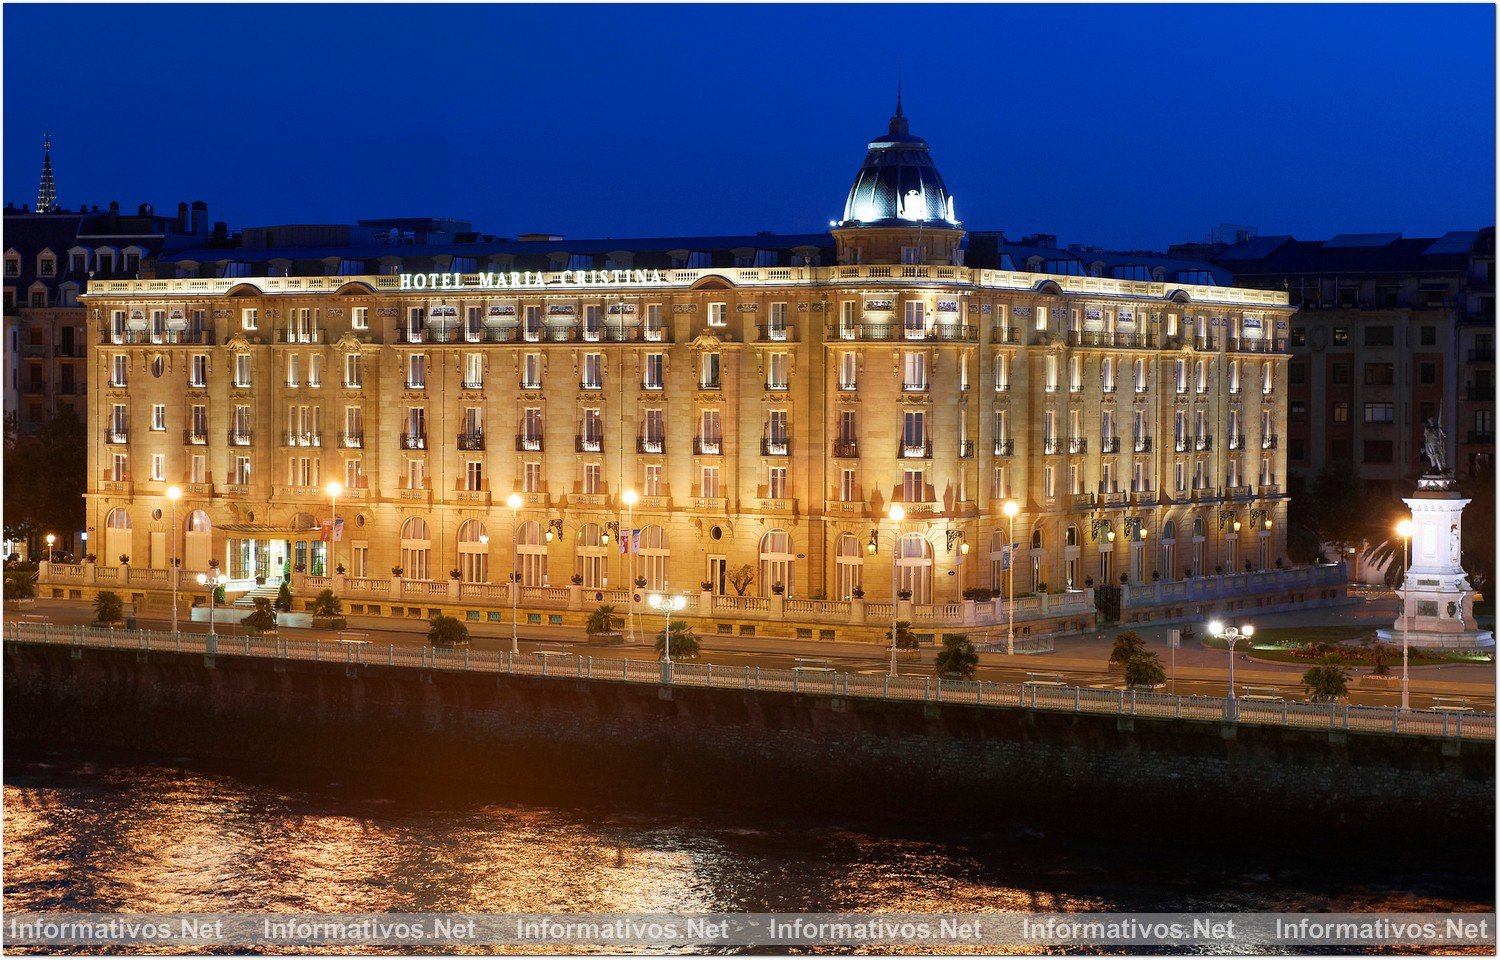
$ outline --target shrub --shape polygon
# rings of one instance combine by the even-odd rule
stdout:
[[[994,596],[994,592],[988,588],[978,587],[966,588],[963,592],[963,596],[965,600],[972,600],[978,602],[987,602],[993,600]]]
[[[1152,581],[1155,582],[1161,580],[1161,572],[1158,570],[1152,570]]]
[[[673,661],[697,660],[701,652],[701,644],[686,621],[670,620],[671,654]],[[655,649],[658,659],[665,659],[665,634],[659,631],[656,636]]]
[[[404,567],[397,565],[391,568],[391,574],[396,577],[402,577],[404,574]]]
[[[1335,701],[1347,696],[1349,675],[1343,666],[1343,658],[1334,652],[1322,655],[1318,665],[1308,670],[1303,676],[1302,680],[1311,700],[1325,702]]]
[[[123,601],[120,595],[112,591],[100,591],[96,597],[95,604],[96,621],[105,624],[115,623],[123,619]]]
[[[314,599],[312,603],[312,611],[315,616],[322,617],[337,617],[342,615],[342,602],[331,589],[323,589]]]
[[[941,636],[943,646],[936,658],[936,673],[940,677],[952,674],[966,680],[973,679],[979,659],[973,644],[965,634],[946,633]]]
[[[128,565],[130,562],[130,556],[127,554],[121,554],[119,558],[120,565]]]
[[[586,633],[590,636],[600,636],[616,632],[621,622],[612,606],[606,605],[600,605],[590,616],[585,626]]]
[[[910,600],[912,595],[911,590],[903,588],[897,591],[897,600]]]
[[[1139,651],[1125,662],[1125,683],[1132,687],[1138,686],[1153,687],[1164,682],[1166,677],[1155,652]]]
[[[857,599],[864,599],[865,593],[861,586],[857,586],[852,589],[851,594],[852,598]]]
[[[785,590],[784,584],[778,582],[771,586],[772,593],[778,596],[784,595]]]
[[[254,609],[251,614],[247,615],[242,622],[246,628],[258,633],[275,628],[277,624],[276,615],[268,598],[258,597],[254,599]]]
[[[756,578],[755,570],[751,565],[745,564],[728,574],[728,581],[735,590],[738,596],[744,596],[746,591]]]
[[[1112,664],[1127,665],[1132,658],[1146,653],[1145,642],[1138,632],[1130,630],[1118,634],[1115,638],[1108,662]]]
[[[437,647],[451,647],[469,643],[469,632],[467,626],[455,617],[440,615],[431,619],[428,640],[431,645]]]
[[[582,575],[574,573],[569,580],[572,585],[582,585],[583,581]]]
[[[4,598],[10,600],[17,600],[33,598],[36,596],[37,574],[33,572],[16,571],[12,572],[8,571],[4,579]]]
[[[289,612],[292,610],[293,602],[293,597],[287,582],[283,581],[280,585],[275,603],[275,608],[280,611]]]
[[[450,579],[459,580],[462,578],[462,570],[459,568],[454,568],[450,570]]]
[[[911,630],[911,622],[902,620],[894,623],[896,634],[894,643],[896,648],[902,650],[914,650],[918,648],[918,642],[916,636]],[[886,631],[885,636],[887,640],[891,640],[891,631]]]

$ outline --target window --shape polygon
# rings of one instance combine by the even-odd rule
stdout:
[[[1290,332],[1290,345],[1296,347],[1301,347],[1306,345],[1306,328],[1298,326],[1292,326]]]
[[[1390,325],[1379,325],[1364,327],[1364,345],[1368,347],[1388,347],[1394,345],[1394,327]]]
[[[645,356],[643,367],[643,377],[642,388],[656,390],[664,389],[664,353],[650,353]]]
[[[785,341],[788,337],[787,314],[788,303],[779,302],[770,304],[769,321],[767,328],[768,339],[776,341]]]
[[[598,353],[589,353],[584,355],[581,386],[584,389],[602,389],[603,355]]]
[[[1307,368],[1305,363],[1290,363],[1288,367],[1288,382],[1293,385],[1300,385],[1305,384]]]
[[[857,381],[858,359],[857,354],[851,351],[844,351],[839,356],[839,371],[838,382],[840,390],[857,390]]]
[[[1306,402],[1301,400],[1293,400],[1289,402],[1288,413],[1288,417],[1289,421],[1301,421],[1305,420],[1307,415]]]
[[[925,391],[928,387],[926,353],[921,351],[908,351],[903,354],[903,390],[912,391]]]
[[[708,303],[708,308],[707,321],[709,326],[716,327],[722,327],[727,325],[727,311],[728,303]]]
[[[1006,470],[1004,466],[994,466],[992,473],[992,485],[991,496],[996,499],[1007,497]]]
[[[589,463],[584,465],[583,472],[583,493],[595,495],[601,493],[603,489],[602,472],[602,466],[598,463]]]
[[[120,354],[113,355],[113,370],[110,385],[116,387],[122,387],[127,386],[128,359],[126,355]]]
[[[542,384],[542,359],[540,354],[528,353],[523,356],[521,386],[527,389],[539,389]]]
[[[1368,463],[1391,463],[1393,458],[1393,443],[1389,440],[1365,440],[1364,445],[1364,461]]]
[[[1394,365],[1389,363],[1367,363],[1364,365],[1363,380],[1365,385],[1392,385],[1394,381]]]
[[[188,482],[198,484],[207,482],[207,475],[206,456],[199,454],[190,456]]]
[[[251,386],[251,358],[249,354],[235,354],[235,375],[234,386],[244,388]]]
[[[296,354],[288,354],[287,383],[287,387],[297,387],[300,383],[300,357]]]
[[[585,341],[595,342],[601,339],[603,331],[603,313],[601,305],[585,305],[584,310],[583,337]]]
[[[1436,326],[1425,325],[1420,328],[1420,345],[1425,346],[1436,346]]]
[[[644,332],[645,340],[649,342],[658,342],[663,339],[665,327],[663,309],[663,305],[659,304],[647,305]]]
[[[789,383],[789,354],[782,352],[774,352],[769,355],[766,388],[772,390],[787,390]]]
[[[426,358],[424,353],[413,353],[408,356],[406,384],[408,389],[425,389],[426,383]]]
[[[1332,408],[1332,421],[1338,423],[1345,423],[1349,421],[1350,405],[1348,402],[1336,402]]]
[[[543,475],[541,462],[533,461],[523,463],[523,471],[522,484],[524,493],[541,493],[543,489]]]
[[[925,335],[925,304],[919,300],[907,300],[904,305],[904,325],[903,329],[906,339],[922,339]]]
[[[166,428],[165,404],[154,404],[152,407],[151,430],[156,431],[164,431]]]
[[[318,388],[321,386],[323,358],[320,354],[314,354],[309,357],[307,384],[311,388]]]
[[[662,496],[663,485],[662,478],[662,466],[658,464],[647,464],[644,468],[644,496],[651,497]]]
[[[702,354],[700,369],[700,388],[705,389],[719,389],[721,380],[721,354],[715,352]]]
[[[787,468],[783,466],[771,466],[768,473],[768,498],[773,499],[785,499],[787,495]]]
[[[704,466],[701,471],[700,496],[706,498],[716,498],[720,497],[719,478],[719,466]]]
[[[358,330],[367,330],[369,326],[369,307],[354,307],[351,311],[351,324],[353,329]]]
[[[1394,418],[1394,405],[1390,403],[1364,403],[1364,423],[1392,423]]]
[[[925,502],[925,471],[919,469],[903,471],[902,490],[902,501],[908,503]]]
[[[20,261],[18,257],[8,255],[5,259],[5,277],[19,277],[20,269]]]
[[[346,489],[356,490],[365,488],[365,478],[362,467],[362,459],[358,457],[346,459],[345,483]]]
[[[1347,346],[1349,343],[1349,329],[1346,327],[1339,327],[1335,326],[1332,332],[1332,342],[1334,346]]]
[[[852,502],[857,500],[857,492],[856,469],[843,468],[840,473],[839,498],[840,502]]]
[[[253,331],[257,330],[258,322],[258,308],[244,308],[242,311],[242,329],[246,331]]]
[[[344,374],[343,378],[345,388],[362,388],[362,368],[361,355],[357,353],[350,353],[345,355]]]
[[[1180,359],[1174,360],[1174,377],[1175,393],[1184,395],[1187,391],[1187,370],[1186,361]]]
[[[998,392],[1006,392],[1009,388],[1009,357],[1004,353],[996,355],[994,365],[995,389]]]
[[[194,354],[191,358],[189,376],[189,385],[193,387],[206,387],[208,358],[206,354]]]
[[[1434,363],[1419,363],[1419,383],[1423,385],[1432,385],[1437,383],[1437,365]]]
[[[249,484],[251,476],[251,464],[249,456],[235,456],[231,474],[231,483],[240,485]]]
[[[42,277],[51,277],[55,276],[56,268],[56,260],[51,257],[41,257],[38,262],[38,274]]]
[[[165,480],[165,454],[152,454],[151,465],[151,473],[150,480],[159,481]]]
[[[1331,383],[1339,385],[1347,385],[1350,381],[1351,365],[1347,363],[1335,363],[1330,366],[1330,379]]]

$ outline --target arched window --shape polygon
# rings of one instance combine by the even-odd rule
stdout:
[[[431,578],[431,546],[430,529],[426,520],[418,517],[413,517],[406,520],[401,530],[401,563],[404,576],[411,579],[426,580]]]
[[[1005,591],[1006,585],[1005,546],[1007,542],[1002,531],[996,529],[991,536],[989,556],[990,562],[990,588],[995,592]]]
[[[1178,573],[1176,561],[1176,525],[1174,521],[1168,520],[1163,524],[1160,549],[1161,561],[1161,570],[1163,577],[1169,580],[1175,579]]]
[[[479,520],[471,519],[463,522],[458,529],[457,543],[458,557],[458,568],[461,572],[461,577],[465,582],[484,583],[489,581],[488,566],[488,539],[485,525]]]
[[[575,573],[581,576],[583,585],[589,588],[596,589],[605,586],[607,582],[608,545],[605,541],[603,529],[597,523],[586,523],[580,528],[576,538],[575,565]]]
[[[107,528],[114,529],[131,529],[131,522],[128,512],[123,508],[113,508],[107,516],[106,524]]]
[[[667,589],[670,553],[666,531],[660,526],[653,525],[643,528],[640,533],[639,551],[639,561],[636,571],[636,576],[646,578],[646,590],[663,591]]]
[[[1080,545],[1080,534],[1078,526],[1070,523],[1065,530],[1065,546],[1076,547]]]
[[[784,585],[786,596],[791,596],[793,591],[794,557],[791,538],[787,532],[778,529],[767,532],[761,539],[760,550],[760,570],[759,580],[761,597],[772,594],[772,586],[778,583]]]
[[[104,562],[108,564],[118,563],[121,556],[131,556],[133,552],[133,534],[130,516],[124,508],[114,508],[108,514],[106,520],[104,555]]]
[[[521,581],[522,586],[545,586],[547,578],[547,548],[541,525],[536,521],[528,521],[521,524],[516,534],[516,549],[519,557]]]
[[[1203,576],[1206,566],[1206,525],[1202,517],[1198,517],[1193,519],[1192,536],[1191,574],[1195,576]]]
[[[858,538],[851,534],[843,534],[838,538],[836,546],[836,588],[835,599],[844,600],[852,599],[854,590],[862,587],[863,552]]]
[[[1041,529],[1037,529],[1032,531],[1031,542],[1031,549],[1038,550],[1043,548],[1043,535]]]
[[[211,558],[212,530],[212,523],[207,513],[202,510],[195,510],[190,512],[185,525],[184,549],[182,561],[184,569],[190,571],[205,571]]]
[[[901,537],[897,544],[896,568],[897,572],[897,590],[909,590],[913,603],[928,604],[933,603],[933,554],[931,545],[922,534],[910,533]]]

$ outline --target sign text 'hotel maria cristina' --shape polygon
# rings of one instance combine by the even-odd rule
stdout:
[[[610,285],[665,286],[670,282],[658,269],[645,270],[615,269],[591,270],[569,270],[547,273],[533,271],[464,273],[439,272],[398,274],[399,290],[468,289],[492,290],[501,289],[530,289],[554,286],[599,286]]]

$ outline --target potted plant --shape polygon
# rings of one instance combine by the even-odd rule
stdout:
[[[771,590],[774,595],[780,596],[784,594],[785,590],[784,584],[778,582],[771,585]]]
[[[1244,563],[1245,572],[1249,573],[1253,571],[1253,566],[1252,561],[1247,559]]]
[[[701,589],[706,592],[713,590],[712,589],[712,584],[709,580],[705,580],[701,582]]]
[[[570,581],[572,585],[581,586],[583,582],[583,578],[581,574],[576,573],[571,576]]]
[[[851,594],[853,599],[863,600],[865,596],[865,592],[861,586],[856,586],[852,589]]]
[[[346,572],[345,564],[340,563],[336,565],[335,571],[339,575],[344,575]]]
[[[85,556],[85,563],[93,565],[97,563],[97,555],[94,553],[90,553]]]
[[[904,588],[902,588],[897,590],[897,599],[904,601],[910,600],[912,595],[911,590]]]
[[[590,615],[585,625],[585,631],[591,643],[619,643],[622,638],[618,631],[620,620],[612,606],[606,605],[601,605]]]
[[[262,597],[256,597],[253,602],[254,610],[242,620],[243,625],[248,629],[256,633],[261,633],[275,629],[277,622],[276,615],[268,598]]]
[[[1047,583],[1043,581],[1038,583],[1036,589],[1035,593],[1039,595],[1047,594],[1049,587]]]
[[[391,575],[400,579],[404,574],[404,569],[401,565],[396,565],[391,568]]]
[[[112,591],[101,591],[96,595],[95,604],[96,622],[107,625],[119,622],[123,617],[123,601],[119,594]]]
[[[314,627],[333,629],[346,629],[347,621],[342,615],[342,602],[331,589],[324,589],[313,600],[311,606]]]
[[[1159,581],[1161,578],[1161,572],[1158,570],[1152,570],[1152,581],[1155,582]]]
[[[1127,585],[1129,581],[1128,574],[1123,573],[1119,575],[1119,582],[1123,585]]]
[[[638,589],[642,589],[646,587],[647,581],[644,576],[635,578],[635,587]]]
[[[299,562],[294,565],[293,572],[300,574],[306,574],[306,566],[305,562]]]
[[[257,586],[264,586],[266,583],[266,576],[263,574],[257,574],[254,579]]]
[[[1283,558],[1277,558],[1275,561],[1275,568],[1278,570],[1282,570],[1285,566]]]
[[[1183,579],[1186,580],[1191,579],[1192,575],[1192,572],[1190,568],[1184,568],[1183,573]]]
[[[1224,568],[1222,564],[1215,565],[1215,573],[1218,575],[1222,575],[1224,571]]]
[[[1094,585],[1094,578],[1091,576],[1086,576],[1084,582],[1086,588],[1092,588]]]
[[[276,600],[274,605],[277,610],[283,612],[291,612],[293,605],[293,598],[290,590],[289,585],[286,581],[282,581],[279,588]]]
[[[130,562],[130,556],[127,554],[120,554],[119,561],[122,566],[128,566]]]
[[[450,570],[450,578],[456,580],[462,580],[462,570],[458,568],[454,568]]]

